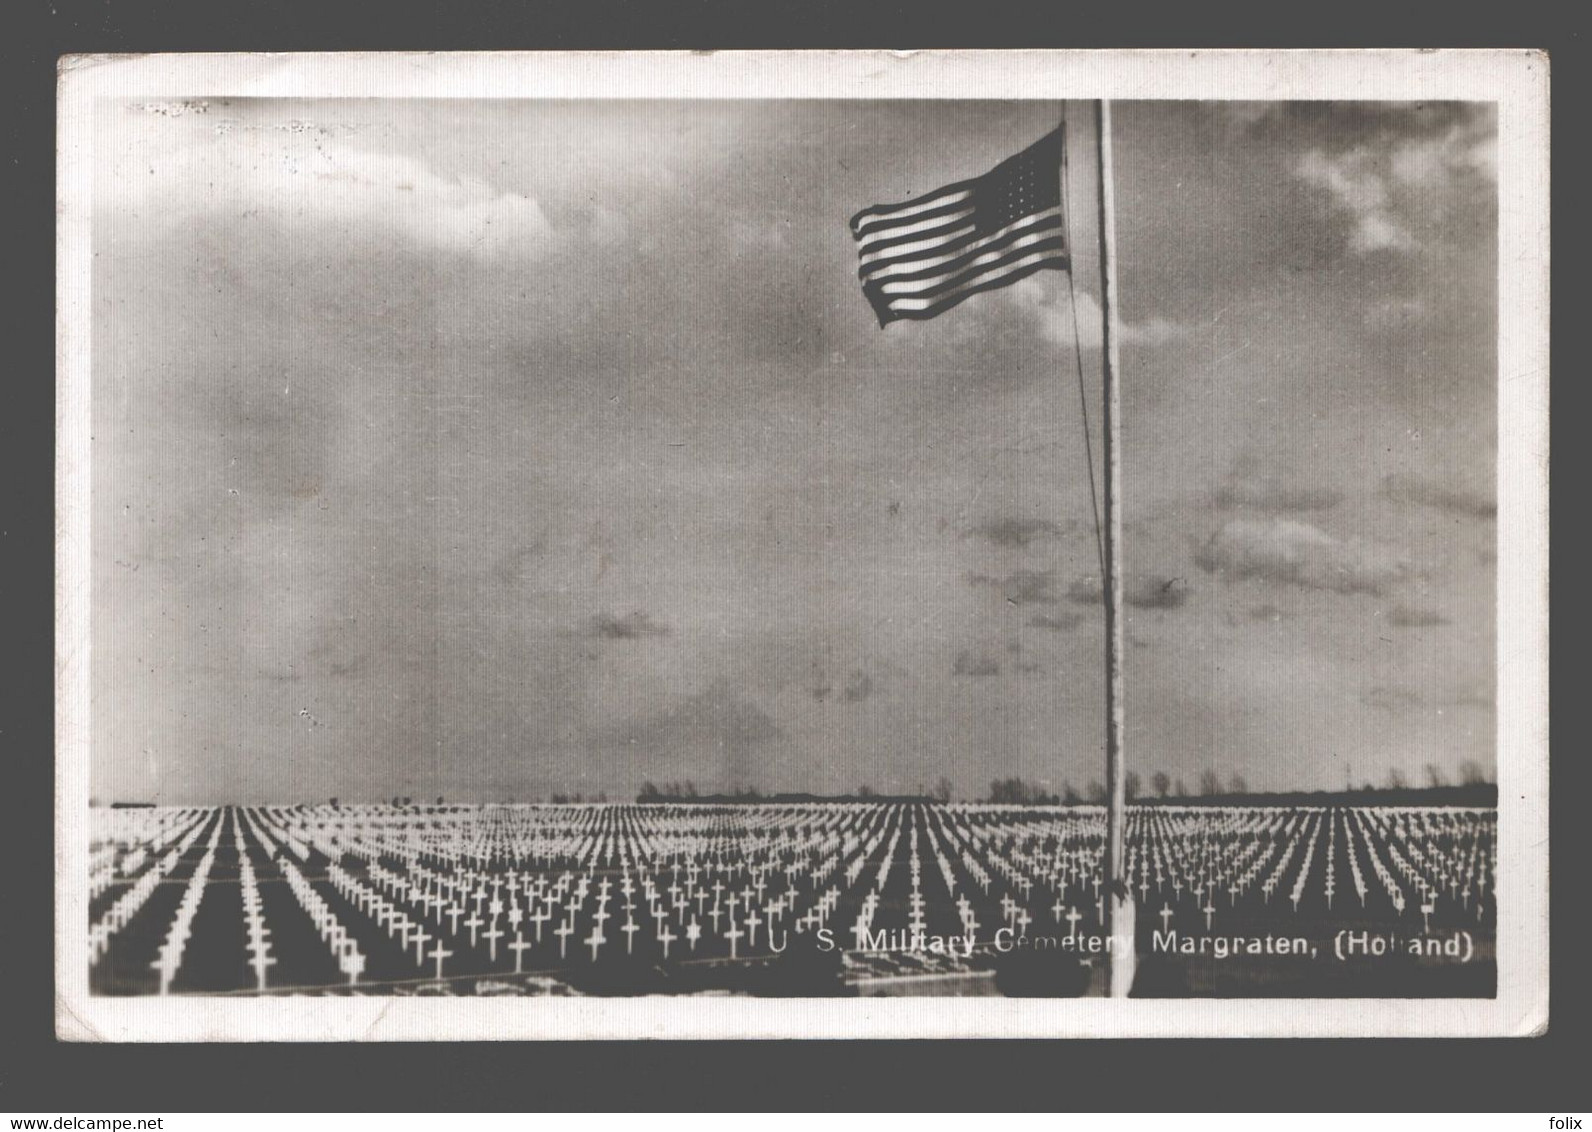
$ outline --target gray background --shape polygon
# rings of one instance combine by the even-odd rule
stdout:
[[[943,775],[967,797],[1012,773],[1057,787],[1101,777],[1102,631],[1066,276],[1050,271],[926,322],[878,330],[857,283],[848,216],[983,171],[1054,125],[1056,104],[304,102],[103,104],[95,144],[93,792],[98,800],[250,801],[431,796],[526,799],[564,790],[625,796],[646,780],[823,791],[927,788]],[[1158,103],[1116,107],[1129,571],[1128,761],[1144,775],[1242,774],[1252,788],[1331,787],[1492,762],[1496,232],[1493,118],[1488,107]],[[1099,428],[1091,137],[1078,114],[1071,178],[1090,413]]]

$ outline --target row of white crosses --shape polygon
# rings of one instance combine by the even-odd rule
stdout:
[[[293,862],[285,857],[277,862],[279,870],[300,907],[309,917],[317,932],[328,947],[341,972],[353,983],[364,969],[366,960],[356,941],[325,900]],[[307,859],[308,851],[301,842],[265,821],[255,825],[252,815],[245,811],[251,834],[259,839],[268,851],[277,837],[282,838],[301,860]]]
[[[1149,807],[1133,812],[1130,823],[1130,867],[1143,897],[1153,880],[1158,892],[1170,888],[1172,899],[1194,898],[1209,930],[1220,894],[1232,905],[1262,878],[1271,883],[1256,894],[1268,897],[1274,889],[1286,892],[1296,912],[1310,887],[1319,883],[1319,890],[1329,903],[1335,896],[1338,826],[1345,826],[1344,853],[1361,899],[1366,894],[1359,861],[1376,858],[1368,842],[1363,850],[1354,844],[1370,836],[1360,829],[1351,810],[1237,809]],[[1388,854],[1393,864],[1381,871],[1401,878],[1423,897],[1418,907],[1428,920],[1442,892],[1469,910],[1485,882],[1480,877],[1492,865],[1491,811],[1368,812],[1367,818],[1385,840],[1398,846]],[[1081,871],[1086,857],[1088,872],[1095,875],[1097,854],[1068,845],[1062,836],[1053,877],[1064,889]],[[987,836],[982,844],[996,847],[1010,864],[1032,863],[1021,844],[999,844]],[[1074,911],[1059,898],[1051,909],[1058,919]],[[1316,857],[1325,839],[1326,860],[1318,867]],[[962,861],[976,860],[964,850]]]
[[[963,865],[987,893],[990,878],[964,842],[957,824],[949,819],[943,820],[939,814],[930,810],[930,827],[933,837],[931,844],[932,851],[938,861],[947,890],[954,903],[960,927],[963,933],[976,939],[979,931],[979,923],[973,904],[961,890],[956,878],[952,860],[953,856],[961,860]],[[949,854],[942,845],[951,847]]]
[[[254,974],[257,992],[267,988],[267,968],[276,964],[276,959],[271,956],[270,932],[265,923],[257,875],[245,843],[242,823],[237,823],[233,831],[233,843],[237,851],[239,874],[240,894],[244,910],[246,941],[245,947],[250,968]]]
[[[1280,811],[1255,808],[1238,810],[1155,807],[1148,820],[1144,840],[1149,849],[1158,894],[1171,882],[1173,901],[1181,899],[1185,891],[1197,901],[1209,927],[1217,897],[1224,895],[1230,907],[1256,887],[1267,904],[1277,892],[1285,892],[1295,912],[1306,894],[1316,851],[1316,837],[1329,820],[1325,809]]]
[[[435,963],[435,977],[442,978],[444,960],[454,953],[443,948],[442,934],[446,930],[459,947],[463,930],[468,930],[471,949],[485,941],[491,959],[496,960],[498,941],[508,934],[497,924],[501,916],[514,930],[514,940],[506,946],[515,953],[517,973],[528,945],[520,931],[522,922],[535,922],[538,939],[548,915],[533,911],[529,917],[514,898],[518,874],[511,875],[507,891],[502,877],[489,876],[461,864],[450,876],[426,867],[414,853],[405,856],[403,873],[383,867],[369,848],[355,843],[345,848],[366,861],[367,874],[380,891],[366,886],[337,866],[328,873],[332,882],[367,914],[377,918],[390,935],[416,946],[416,960],[429,959]],[[436,938],[432,952],[421,951],[424,941]],[[435,921],[436,934],[426,933],[426,923]],[[414,910],[414,918],[402,909],[405,904]]]
[[[1310,814],[1303,835],[1303,856],[1289,897],[1296,912],[1303,898],[1306,886],[1309,880],[1316,849],[1316,834],[1323,824],[1330,824],[1330,818],[1324,823],[1322,814]]]
[[[218,820],[181,896],[176,914],[151,966],[159,975],[159,994],[166,995],[180,967],[187,944],[192,934],[192,923],[201,900],[213,863],[222,822]]]
[[[1104,819],[1097,812],[1057,810],[1050,821],[1036,820],[1034,813],[1009,809],[1004,813],[968,814],[971,845],[961,843],[955,855],[975,868],[982,854],[1004,881],[1007,892],[1001,898],[1002,913],[1013,930],[1024,929],[1037,902],[1049,901],[1044,908],[1056,924],[1066,923],[1069,936],[1076,933],[1080,916],[1072,902],[1074,890],[1099,919],[1104,914],[1099,863]],[[1128,871],[1143,900],[1152,886],[1172,903],[1191,898],[1210,928],[1219,889],[1224,889],[1231,903],[1247,885],[1247,876],[1236,880],[1216,856],[1214,843],[1178,844],[1178,854],[1168,851],[1175,840],[1162,835],[1170,822],[1163,807],[1130,812]],[[1230,841],[1225,848],[1249,860],[1246,867],[1251,874],[1267,860],[1258,844],[1234,847]],[[1292,838],[1281,838],[1275,870],[1280,877],[1292,858]],[[959,840],[957,814],[953,809],[942,833],[949,831],[953,842]],[[1021,831],[1015,834],[1002,828],[1008,819]],[[1041,851],[1047,838],[1054,843],[1047,856]],[[1201,819],[1208,823],[1210,811],[1205,810]],[[988,892],[988,873],[982,886]]]
[[[1472,811],[1465,815],[1448,812],[1410,811],[1395,813],[1368,811],[1354,815],[1375,875],[1389,891],[1400,890],[1394,904],[1403,911],[1406,892],[1428,928],[1440,900],[1446,898],[1481,920],[1491,856],[1492,832],[1492,812]]]
[[[213,811],[191,807],[154,807],[121,809],[94,807],[90,812],[91,846],[96,850],[108,850],[119,857],[114,870],[121,877],[135,877],[147,861],[161,856],[168,849],[203,826]]]
[[[998,902],[1003,925],[1022,933],[1040,916],[1075,935],[1085,908],[1100,917],[1103,817],[1096,811],[1059,809],[816,805],[729,807],[704,806],[442,807],[414,811],[380,807],[257,811],[274,839],[302,863],[319,851],[333,862],[328,881],[437,977],[460,947],[496,963],[506,945],[520,971],[524,952],[556,941],[558,956],[630,954],[651,936],[662,954],[695,956],[710,938],[734,959],[766,945],[774,925],[801,933],[827,925],[842,906],[857,913],[849,925],[859,941],[873,926],[903,836],[911,875],[907,926],[920,931],[927,925],[923,857],[932,855],[965,931],[989,902]],[[1164,910],[1190,899],[1209,927],[1218,902],[1232,904],[1254,888],[1256,899],[1286,896],[1295,909],[1319,878],[1333,897],[1340,832],[1350,875],[1363,894],[1362,871],[1395,889],[1421,892],[1423,909],[1445,892],[1471,900],[1489,865],[1491,843],[1482,819],[1377,814],[1362,820],[1351,811],[1155,806],[1130,813],[1129,876],[1142,895],[1164,894]],[[314,888],[291,865],[283,870],[302,905]],[[1412,843],[1414,831],[1449,838],[1451,849]],[[363,862],[362,878],[336,864],[347,853]],[[337,932],[323,917],[317,924],[337,950]],[[344,952],[344,973],[364,959]]]
[[[1368,876],[1374,878],[1396,912],[1421,913],[1428,925],[1440,897],[1445,896],[1469,910],[1480,889],[1470,863],[1491,861],[1491,811],[1358,807],[1289,811],[1250,809],[1218,811],[1198,820],[1185,815],[1162,818],[1150,841],[1152,858],[1159,853],[1156,843],[1177,844],[1180,858],[1193,862],[1190,873],[1222,881],[1233,900],[1248,891],[1260,877],[1259,891],[1268,900],[1277,891],[1287,891],[1296,910],[1310,887],[1317,885],[1330,908],[1338,890],[1337,857],[1340,826],[1343,834],[1342,850],[1356,898],[1363,907],[1369,894]],[[1250,835],[1249,847],[1232,847],[1232,838]],[[1326,856],[1318,872],[1314,858],[1323,848]]]
[[[398,903],[333,862],[328,866],[327,877],[329,883],[364,914],[380,926],[400,947],[407,956],[413,948],[412,958],[417,968],[423,968],[428,961],[434,964],[434,978],[444,978],[444,961],[455,954],[444,946],[439,934],[428,933],[424,921],[412,919]],[[350,983],[355,983],[366,966],[362,955],[349,960],[342,968]],[[395,875],[374,865],[372,875],[380,874],[378,883],[386,885],[388,892],[396,892],[400,886]],[[430,952],[424,948],[427,942],[434,943]]]
[[[203,830],[209,812],[200,810],[180,810],[182,824],[172,834],[177,840],[166,852],[150,861],[148,865],[89,928],[90,965],[97,963],[108,951],[112,937],[123,929],[143,907],[158,886],[174,869]],[[162,820],[155,823],[152,832],[163,846],[170,841],[165,835],[174,823]],[[158,816],[163,819],[170,818],[174,811],[166,811]],[[131,811],[135,813],[145,813],[149,811]]]
[[[1260,887],[1265,900],[1284,883],[1292,863],[1294,837],[1290,828],[1307,820],[1305,815],[1270,811],[1240,815],[1214,810],[1202,814],[1191,809],[1157,807],[1139,815],[1141,828],[1136,843],[1141,849],[1142,871],[1139,881],[1141,896],[1147,896],[1151,882],[1159,896],[1178,904],[1186,895],[1202,905],[1208,922],[1214,912],[1214,896],[1224,893],[1232,906],[1265,874]]]
[[[1404,911],[1407,903],[1403,890],[1392,868],[1385,864],[1378,853],[1372,825],[1361,814],[1350,812],[1350,822],[1358,827],[1357,832],[1364,846],[1372,872],[1380,881],[1395,909],[1400,913]],[[1384,847],[1391,848],[1390,842]]]
[[[119,876],[117,866],[119,855],[118,848],[114,843],[106,842],[91,846],[88,863],[89,871],[89,895],[91,901],[99,896],[113,885]]]
[[[939,824],[936,831],[951,845],[951,856],[958,860],[978,884],[981,896],[989,898],[995,890],[995,873],[999,873],[1006,883],[1001,886],[1000,906],[1003,920],[1015,921],[1013,887],[1014,877],[1004,872],[997,839],[992,831],[995,827],[983,827],[948,816],[948,820]],[[979,925],[974,904],[956,886],[952,887],[959,920],[964,930],[976,935]]]
[[[1048,817],[1030,833],[1033,816],[1005,807],[985,812],[954,809],[931,817],[930,830],[950,847],[949,856],[936,849],[964,931],[977,932],[978,921],[974,905],[955,882],[950,860],[954,857],[972,877],[986,900],[999,891],[998,904],[1002,925],[1018,936],[1025,935],[1038,916],[1046,915],[1059,925],[1070,915],[1069,934],[1075,934],[1078,916],[1067,900],[1068,883],[1085,884],[1084,878],[1092,873],[1098,853],[1081,842],[1088,828],[1084,821],[1066,814]],[[1048,857],[1040,851],[1047,837],[1055,836],[1058,845]]]
[[[1477,918],[1482,915],[1482,901],[1490,882],[1492,858],[1491,847],[1490,825],[1484,820],[1479,823],[1466,822],[1453,812],[1423,811],[1411,815],[1415,836],[1402,838],[1405,850],[1419,875],[1419,882],[1432,902],[1443,896],[1469,910],[1474,899]]]
[[[1332,908],[1336,890],[1336,844],[1339,821],[1337,813],[1333,813],[1329,818],[1327,825],[1328,833],[1324,882],[1323,886],[1327,909]]]
[[[151,868],[140,876],[128,889],[123,892],[101,918],[90,926],[89,934],[90,964],[97,963],[108,950],[112,936],[123,928],[141,908],[153,893],[163,877],[163,869]]]

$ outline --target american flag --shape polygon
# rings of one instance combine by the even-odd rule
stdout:
[[[1044,268],[1068,269],[1070,262],[1062,215],[1060,181],[1063,131],[1059,128],[978,178],[957,182],[899,204],[874,206],[858,212],[849,222],[858,247],[863,290],[883,326],[897,319],[928,320],[979,292],[1006,286]]]

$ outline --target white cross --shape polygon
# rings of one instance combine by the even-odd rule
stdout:
[[[181,962],[180,948],[168,943],[162,946],[159,959],[150,965],[160,972],[160,994],[164,995],[168,993],[169,986]]]
[[[1163,904],[1163,909],[1157,914],[1162,921],[1162,931],[1164,932],[1168,929],[1170,921],[1173,915],[1173,913],[1168,904]]]
[[[605,943],[605,938],[599,927],[594,925],[591,935],[583,942],[592,949],[592,960],[596,961],[600,947]]]
[[[409,939],[417,948],[417,963],[421,962],[424,957],[423,953],[424,943],[432,939],[431,935],[425,931],[421,925],[415,924]]]
[[[492,962],[495,962],[497,940],[507,934],[494,925],[481,935],[489,941],[489,957]]]
[[[343,956],[339,963],[341,969],[346,974],[351,985],[355,983],[365,967],[365,957],[357,952],[349,952]]]
[[[523,951],[533,946],[529,942],[525,941],[517,931],[513,942],[506,946],[515,953],[515,966],[514,971],[517,975],[522,972]]]
[[[255,972],[257,983],[257,990],[264,990],[266,986],[266,968],[276,964],[277,960],[266,955],[264,948],[254,954],[250,962]]]
[[[671,932],[666,921],[660,923],[657,938],[663,947],[663,957],[667,960],[669,953],[669,944],[678,937]]]
[[[435,962],[435,978],[441,980],[443,976],[442,969],[443,960],[454,953],[443,948],[439,938],[433,948],[428,954]]]
[[[627,951],[627,955],[633,954],[633,941],[634,933],[639,929],[632,918],[627,918],[625,925],[620,930],[626,934]]]

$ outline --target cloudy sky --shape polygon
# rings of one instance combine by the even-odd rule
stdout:
[[[1067,274],[1049,271],[927,321],[879,329],[857,283],[849,216],[981,172],[1054,127],[1056,103],[208,101],[101,105],[95,148],[93,790],[98,799],[530,798],[560,791],[631,793],[645,780],[822,791],[922,789],[945,775],[965,797],[1012,773],[1056,787],[1103,778],[1102,615]],[[1496,207],[1492,111],[1468,106],[1145,103],[1116,106],[1128,582],[1127,758],[1142,775],[1242,774],[1253,788],[1316,788],[1493,762]],[[1082,107],[1071,130],[1076,304],[1092,424],[1100,425],[1092,141]]]

